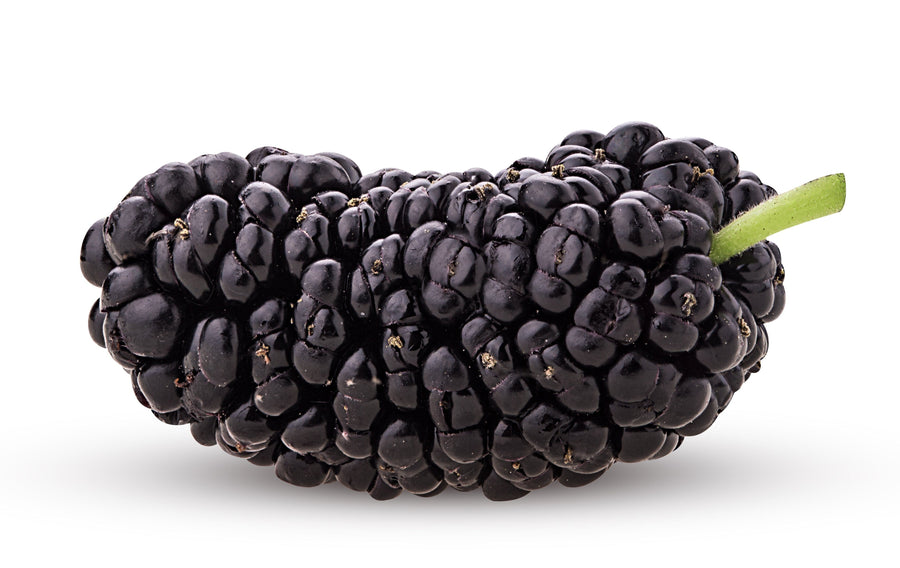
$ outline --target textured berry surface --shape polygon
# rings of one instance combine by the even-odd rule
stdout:
[[[765,240],[718,266],[709,259],[712,233],[776,192],[740,167],[735,152],[702,139],[667,139],[655,125],[629,122],[604,134],[585,130],[569,134],[542,159],[523,157],[495,175],[479,168],[444,174],[386,169],[363,175],[353,161],[337,153],[301,155],[266,146],[243,158],[229,152],[202,156],[186,164],[168,164],[140,180],[108,217],[90,226],[81,249],[81,272],[102,291],[89,316],[89,335],[129,372],[137,399],[166,424],[189,424],[197,441],[260,465],[273,465],[278,478],[303,487],[336,481],[383,501],[407,492],[430,497],[449,487],[462,491],[481,489],[490,500],[512,500],[557,481],[573,488],[593,481],[615,463],[655,459],[673,452],[684,440],[709,428],[750,374],[757,371],[769,345],[765,326],[783,311],[785,274],[778,247]]]

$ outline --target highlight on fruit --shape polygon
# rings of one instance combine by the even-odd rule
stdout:
[[[102,289],[89,314],[89,333],[130,375],[136,399],[167,424],[188,424],[196,440],[258,465],[273,465],[278,478],[303,487],[336,481],[382,501],[406,492],[429,497],[446,489],[481,490],[491,500],[511,500],[555,482],[574,488],[595,481],[615,463],[659,459],[711,426],[749,377],[758,371],[769,347],[766,327],[785,306],[785,273],[780,249],[766,238],[780,230],[842,209],[846,185],[842,174],[823,177],[782,195],[740,166],[735,152],[701,138],[667,139],[656,126],[635,122],[617,126],[606,134],[587,130],[570,133],[542,159],[522,158],[495,174],[480,168],[441,174],[386,168],[364,175],[351,159],[336,153],[301,155],[269,146],[253,150],[246,158],[230,153],[203,155],[188,163],[171,163],[140,179],[113,211],[88,229],[80,254],[83,277]]]

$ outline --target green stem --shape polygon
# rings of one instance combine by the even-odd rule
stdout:
[[[840,173],[827,176],[811,181],[792,190],[765,201],[739,216],[716,233],[713,237],[710,258],[716,264],[720,264],[773,234],[790,227],[840,211],[845,203],[845,175]]]

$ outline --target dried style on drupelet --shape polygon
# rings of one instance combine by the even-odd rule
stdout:
[[[752,173],[741,171],[735,153],[703,139],[668,139],[653,125],[629,122],[607,133],[578,130],[552,149],[546,159],[522,158],[495,175],[479,168],[445,174],[385,169],[363,176],[354,161],[334,153],[299,155],[268,146],[243,157],[228,153],[201,156],[188,164],[172,163],[141,179],[110,215],[89,228],[80,253],[83,275],[102,292],[90,312],[90,334],[131,376],[136,398],[166,424],[189,424],[196,440],[261,465],[275,465],[276,476],[293,484],[311,486],[335,480],[378,499],[390,499],[404,490],[420,495],[481,488],[490,500],[514,499],[556,481],[571,487],[592,482],[614,463],[657,459],[675,450],[685,438],[706,430],[759,365],[769,346],[765,326],[784,309],[784,272],[778,247],[761,237],[710,257],[716,233],[736,217],[777,195]]]

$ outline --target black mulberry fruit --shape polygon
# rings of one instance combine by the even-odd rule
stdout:
[[[660,458],[709,427],[752,373],[756,373],[769,345],[765,326],[784,309],[784,269],[779,248],[765,237],[793,224],[840,210],[844,197],[843,175],[828,176],[781,196],[752,173],[741,171],[736,153],[701,138],[668,139],[653,125],[629,122],[605,134],[584,129],[568,135],[543,158],[520,158],[495,176],[480,168],[445,174],[384,169],[364,176],[352,160],[336,153],[302,155],[267,146],[242,157],[228,153],[204,155],[186,164],[170,163],[140,180],[108,217],[90,226],[79,255],[84,278],[102,290],[89,315],[90,336],[130,373],[136,398],[166,424],[189,424],[196,440],[259,465],[273,465],[278,478],[303,487],[336,481],[382,501],[407,492],[432,497],[448,486],[461,491],[480,488],[490,500],[514,499],[555,482],[575,488],[595,480],[614,464]]]

